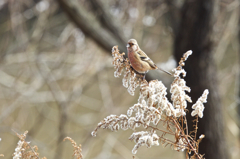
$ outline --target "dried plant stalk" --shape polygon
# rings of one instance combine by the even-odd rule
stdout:
[[[113,64],[115,69],[114,76],[119,78],[123,72],[123,86],[127,88],[130,95],[134,95],[135,90],[139,85],[140,91],[138,102],[128,109],[127,115],[123,114],[119,116],[115,115],[109,115],[101,121],[92,133],[92,136],[95,136],[100,128],[105,129],[110,129],[117,132],[120,128],[124,130],[130,129],[134,131],[129,139],[136,143],[132,151],[133,154],[136,154],[139,148],[144,145],[148,147],[154,146],[158,146],[160,141],[161,145],[173,147],[172,148],[177,151],[185,151],[189,154],[193,153],[194,155],[188,157],[200,159],[204,157],[198,153],[199,142],[205,137],[202,134],[198,139],[196,138],[198,117],[203,118],[204,105],[202,104],[207,102],[208,89],[204,91],[202,96],[198,100],[192,107],[193,109],[191,115],[196,117],[196,123],[194,132],[194,136],[189,134],[186,116],[187,110],[187,103],[192,103],[191,97],[186,94],[192,90],[186,85],[186,81],[182,77],[186,77],[186,72],[183,68],[188,57],[193,51],[188,51],[184,54],[179,63],[179,66],[173,70],[174,79],[171,85],[170,91],[171,95],[171,103],[167,97],[167,89],[161,81],[153,80],[148,83],[145,79],[139,77],[140,75],[132,69],[128,59],[124,57],[124,53],[119,53],[118,47],[114,46],[112,50],[113,60]],[[170,140],[165,137],[166,134],[174,136],[174,140]],[[147,131],[138,131],[137,127],[143,127]],[[161,122],[165,129],[163,130],[158,127]]]
[[[72,145],[74,149],[73,157],[74,155],[76,158],[77,159],[83,159],[82,151],[81,146],[81,144],[77,145],[75,141],[71,138],[70,137],[66,137],[66,139],[65,137],[63,141],[67,140],[71,141]]]
[[[4,157],[4,155],[2,154],[0,154],[0,157]],[[1,142],[1,137],[0,140]]]
[[[19,140],[16,149],[15,147],[15,152],[13,154],[13,159],[40,159],[38,151],[38,147],[36,146],[31,147],[30,144],[30,142],[27,142],[25,141],[28,131],[26,131],[22,134],[20,134],[16,133],[20,140]],[[81,147],[81,143],[80,145],[77,145],[75,141],[72,138],[68,137],[67,137],[63,139],[65,140],[63,141],[67,140],[71,141],[73,148],[74,146],[74,151],[73,156],[77,159],[83,159],[82,151]],[[41,158],[44,159],[48,159],[45,157]],[[0,156],[1,157],[3,157],[2,153]]]
[[[38,147],[36,146],[31,147],[30,144],[30,142],[27,142],[25,141],[27,133],[29,132],[27,131],[26,131],[22,134],[20,134],[16,133],[16,134],[19,138],[18,144],[16,148],[15,147],[15,152],[13,154],[13,159],[40,159],[39,154],[37,151],[38,151]],[[44,159],[46,159],[46,157],[41,158]]]

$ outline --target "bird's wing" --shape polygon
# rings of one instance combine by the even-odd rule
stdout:
[[[142,61],[146,62],[153,68],[157,68],[157,67],[153,61],[141,50],[137,51],[137,53]]]

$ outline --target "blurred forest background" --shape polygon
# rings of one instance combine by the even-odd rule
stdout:
[[[132,132],[120,130],[116,133],[106,130],[101,130],[95,139],[90,133],[103,118],[111,114],[126,114],[126,110],[136,102],[138,97],[136,92],[135,96],[130,96],[127,91],[122,85],[121,79],[114,78],[111,53],[112,46],[118,45],[121,52],[126,52],[126,44],[129,38],[136,38],[140,46],[159,67],[171,71],[177,64],[175,60],[188,50],[193,50],[193,54],[186,63],[187,79],[191,88],[200,85],[210,90],[210,102],[216,109],[206,108],[206,117],[199,125],[200,131],[206,135],[204,146],[217,147],[215,152],[202,151],[208,156],[224,153],[221,158],[228,158],[237,159],[240,155],[240,137],[239,132],[240,120],[240,67],[239,63],[240,59],[239,42],[240,32],[240,0],[140,0],[4,0],[0,0],[0,139],[0,154],[4,154],[6,158],[11,158],[19,139],[14,132],[23,133],[25,129],[29,131],[26,141],[31,141],[31,145],[37,145],[41,157],[60,159],[71,158],[73,149],[70,142],[63,142],[64,137],[69,136],[82,146],[84,158],[105,159],[132,158],[131,150],[135,144],[127,139]],[[184,158],[184,153],[174,151],[169,148],[159,146],[148,149],[143,146],[135,157],[152,159],[159,158]],[[150,71],[147,76],[148,80],[157,78],[169,86],[173,78],[157,71]],[[218,126],[213,132],[221,132],[216,136],[216,140],[211,140],[211,135],[204,129],[211,130],[212,126],[207,123]],[[213,71],[202,73],[201,69],[206,70],[205,66]],[[207,88],[209,83],[214,83],[213,88]],[[211,80],[200,84],[201,80]],[[210,159],[220,158],[215,156]],[[202,61],[208,61],[207,65]],[[199,61],[199,66],[195,65]],[[204,128],[205,124],[209,128]]]

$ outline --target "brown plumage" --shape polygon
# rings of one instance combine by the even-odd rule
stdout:
[[[142,51],[138,45],[137,41],[134,39],[130,39],[128,42],[127,47],[128,53],[128,57],[130,61],[131,65],[134,69],[136,71],[141,74],[143,74],[145,75],[149,70],[153,70],[158,69],[170,75],[172,75],[172,74],[162,69],[157,67],[155,63]]]

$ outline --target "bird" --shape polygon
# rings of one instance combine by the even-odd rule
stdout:
[[[172,74],[171,73],[160,68],[148,57],[144,51],[142,51],[137,42],[135,39],[130,39],[127,44],[128,56],[130,63],[133,69],[138,73],[144,75],[143,78],[144,80],[146,73],[150,70],[154,70],[158,69],[172,76]]]

